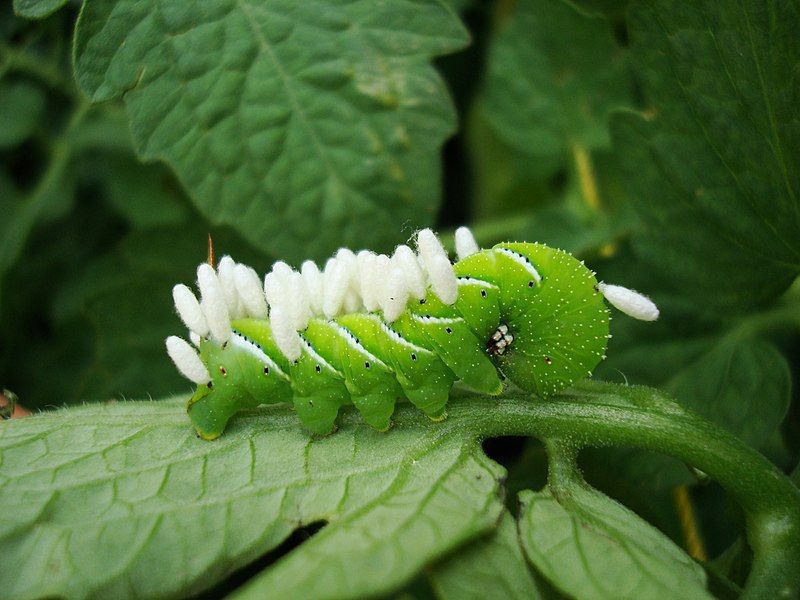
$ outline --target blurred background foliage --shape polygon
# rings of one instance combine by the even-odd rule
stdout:
[[[371,205],[348,216],[371,229],[367,245],[351,230],[345,235],[307,211],[302,216],[316,240],[307,255],[319,258],[342,243],[385,251],[431,223],[444,233],[468,223],[484,246],[505,239],[538,240],[577,253],[605,279],[639,289],[657,300],[663,316],[654,326],[615,318],[608,358],[594,375],[609,381],[653,385],[742,437],[787,471],[797,464],[800,438],[796,388],[800,321],[800,241],[798,109],[796,13],[771,1],[742,8],[730,0],[690,6],[676,1],[572,0],[452,1],[472,39],[454,31],[432,54],[451,53],[436,60],[458,115],[457,133],[444,144],[440,171],[432,153],[455,125],[443,107],[440,122],[420,130],[404,169],[426,163],[414,185],[426,186],[426,202],[395,220],[371,221]],[[79,2],[18,0],[0,8],[0,382],[33,409],[126,397],[157,397],[189,390],[165,356],[162,339],[182,328],[170,305],[172,284],[192,281],[210,232],[219,250],[264,272],[276,259],[304,257],[311,243],[307,237],[258,238],[248,203],[261,201],[245,186],[225,193],[239,194],[242,211],[217,218],[207,190],[193,186],[183,157],[162,152],[163,162],[143,162],[139,157],[157,158],[142,131],[146,110],[112,96],[94,105],[84,94],[98,67],[78,66],[83,93],[73,77],[71,49]],[[603,449],[582,455],[587,480],[624,502],[679,541],[682,537],[673,502],[674,486],[690,483],[707,552],[714,557],[739,535],[723,517],[731,513],[718,489],[676,461],[642,452]],[[510,468],[509,491],[540,485],[546,462],[541,446],[531,441],[488,442],[487,451]],[[731,551],[719,568],[734,581],[747,556]],[[370,182],[363,193],[375,203],[383,202],[384,184]],[[736,34],[748,26],[753,21],[746,49]],[[76,65],[92,50],[79,44]],[[269,209],[258,209],[255,219],[269,219]],[[276,220],[271,229],[296,225]]]

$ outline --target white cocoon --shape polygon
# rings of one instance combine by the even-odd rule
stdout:
[[[431,286],[435,294],[446,304],[453,304],[456,300],[458,296],[458,281],[454,271],[453,266],[447,258],[442,256],[435,256],[431,262],[427,265]]]
[[[181,374],[188,379],[198,385],[202,385],[208,383],[211,379],[207,369],[201,360],[195,349],[186,341],[176,336],[169,336],[166,340],[166,346],[168,354]]]
[[[479,247],[475,239],[470,230],[466,227],[459,227],[455,233],[455,241],[456,253],[459,260],[463,259],[479,251]]]
[[[421,260],[428,271],[435,257],[440,256],[449,261],[447,253],[439,240],[431,229],[423,229],[418,232],[417,237],[417,246]]]
[[[172,293],[175,306],[180,318],[189,330],[201,336],[207,335],[209,331],[208,325],[199,302],[191,290],[186,286],[182,284],[178,284],[173,287]]]
[[[300,358],[302,349],[302,341],[297,332],[293,327],[289,316],[282,307],[278,306],[273,308],[270,315],[270,322],[273,338],[279,349],[289,361],[294,361]]]
[[[211,335],[219,342],[225,342],[230,338],[231,332],[230,316],[228,311],[223,289],[215,271],[209,264],[203,263],[197,268],[198,287],[201,293],[201,304]]]
[[[426,291],[426,284],[425,277],[419,264],[417,257],[414,253],[411,248],[406,245],[400,245],[396,249],[392,257],[393,266],[401,270],[407,286],[410,296],[418,300],[424,298]]]
[[[267,305],[263,289],[261,285],[259,276],[254,269],[245,265],[239,264],[235,266],[234,275],[234,281],[240,299],[248,315],[257,318],[265,318],[268,313]]]
[[[659,310],[653,301],[647,297],[631,289],[621,286],[601,283],[597,286],[609,303],[624,313],[636,319],[646,321],[655,321],[659,316]]]
[[[406,307],[409,297],[409,292],[403,272],[398,268],[393,268],[388,275],[388,279],[384,286],[383,296],[381,306],[385,320],[390,323],[394,321],[402,314]]]
[[[323,278],[322,274],[317,266],[313,261],[307,260],[301,264],[301,274],[306,291],[310,307],[313,313],[318,315],[322,313],[322,309],[324,297],[323,288]]]
[[[230,256],[226,255],[221,258],[218,264],[217,272],[224,294],[229,313],[233,319],[243,316],[243,312],[244,307],[240,301],[235,281],[235,272],[236,264]]]

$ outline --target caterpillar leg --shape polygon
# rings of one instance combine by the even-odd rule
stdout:
[[[303,425],[313,433],[321,435],[326,435],[333,432],[341,404],[340,399],[326,395],[324,392],[306,396],[294,395],[292,403]]]
[[[351,396],[353,403],[367,424],[377,430],[383,432],[388,430],[391,426],[391,417],[395,409],[396,397],[390,395],[391,391],[385,389],[377,388],[367,394]]]

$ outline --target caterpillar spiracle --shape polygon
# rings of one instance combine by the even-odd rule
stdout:
[[[599,283],[591,270],[569,253],[537,243],[503,243],[482,251],[467,228],[459,228],[455,236],[457,260],[453,265],[437,236],[427,228],[416,233],[416,253],[407,245],[397,246],[392,256],[341,249],[320,269],[309,260],[297,271],[278,261],[262,281],[255,270],[223,256],[216,268],[205,262],[196,270],[200,301],[185,284],[172,288],[176,310],[189,331],[193,345],[174,335],[166,339],[167,352],[180,372],[199,387],[188,402],[188,413],[198,435],[207,440],[220,436],[234,413],[263,404],[292,403],[303,425],[316,434],[333,432],[340,406],[353,404],[368,425],[382,431],[389,429],[396,401],[405,398],[435,422],[444,418],[451,387],[458,380],[482,394],[498,395],[506,378],[522,389],[544,397],[565,388],[586,375],[605,357],[610,317],[604,299],[628,315],[644,320],[656,320],[659,311],[652,301],[631,289]]]

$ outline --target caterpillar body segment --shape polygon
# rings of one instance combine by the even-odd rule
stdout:
[[[198,302],[185,285],[174,288],[176,308],[198,342],[198,352],[174,335],[167,340],[167,350],[180,371],[199,386],[188,404],[188,414],[198,434],[205,439],[218,438],[235,412],[265,404],[292,403],[303,425],[318,435],[332,432],[340,407],[352,403],[368,424],[381,432],[389,428],[396,401],[407,399],[434,421],[444,418],[451,388],[457,380],[482,393],[497,395],[502,391],[504,377],[526,390],[545,397],[588,375],[604,356],[609,331],[609,314],[600,285],[590,270],[568,253],[536,243],[507,243],[479,251],[469,231],[462,227],[457,235],[459,260],[453,265],[433,232],[424,229],[417,237],[418,253],[403,245],[391,257],[341,249],[322,271],[310,262],[299,273],[279,262],[265,278],[264,290],[252,270],[226,257],[220,261],[221,278],[206,264],[197,269],[202,299]],[[659,313],[650,300],[631,290],[612,285],[616,307],[651,318]]]

